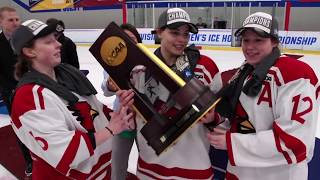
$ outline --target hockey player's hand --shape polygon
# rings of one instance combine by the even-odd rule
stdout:
[[[204,115],[205,116],[201,118],[199,122],[202,123],[211,131],[220,124],[224,122],[224,119],[222,118],[221,117],[216,111],[215,113],[215,109],[211,109],[209,112]]]
[[[121,106],[128,106],[130,109],[133,104],[134,100],[133,98],[134,96],[134,91],[131,89],[129,90],[118,90],[116,93],[116,94],[119,98],[120,107]]]
[[[133,112],[128,111],[128,106],[122,106],[119,112],[112,112],[110,113],[111,119],[108,125],[108,127],[112,132],[115,135],[120,133],[125,130],[129,130],[134,128],[134,117],[135,117]]]
[[[207,133],[207,137],[211,145],[217,149],[223,150],[227,150],[226,139],[226,130],[215,128],[211,132]]]
[[[215,113],[214,109],[212,109],[202,117],[199,122],[203,123],[205,123],[203,124],[212,122],[216,119],[214,119],[215,117]]]

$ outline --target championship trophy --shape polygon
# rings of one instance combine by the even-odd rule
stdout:
[[[208,87],[203,85],[198,79],[193,78],[187,83],[182,79],[163,62],[156,56],[140,43],[136,44],[123,31],[119,26],[112,22],[107,27],[90,48],[89,50],[100,64],[108,73],[112,79],[120,89],[132,89],[135,91],[134,106],[135,110],[143,117],[146,123],[140,131],[149,144],[155,151],[158,156],[182,135],[190,127],[199,120],[210,110],[215,107],[219,100],[215,95]],[[162,108],[161,111],[157,111],[152,103],[145,94],[138,92],[132,85],[130,81],[130,74],[133,68],[139,65],[143,65],[150,72],[152,77],[163,84],[167,89],[171,95],[166,104],[166,108]],[[181,107],[178,113],[172,117],[166,117],[166,111],[175,105]]]

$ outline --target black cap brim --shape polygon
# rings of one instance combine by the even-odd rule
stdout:
[[[237,29],[234,34],[235,38],[236,37],[242,36],[241,35],[245,29],[244,27]]]
[[[251,30],[255,32],[258,36],[265,38],[271,37],[271,35],[266,33],[266,32],[260,29],[255,28],[251,27],[241,27],[243,28],[239,28],[234,34],[235,37],[239,37],[240,36],[247,30]]]
[[[197,26],[192,23],[184,22],[178,22],[174,23],[166,26],[170,29],[176,29],[183,25],[187,24],[189,27],[189,31],[192,33],[196,34],[198,33],[198,29]]]

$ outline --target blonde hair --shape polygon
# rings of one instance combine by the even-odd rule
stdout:
[[[3,6],[5,7],[1,7],[0,10],[0,18],[4,18],[1,16],[3,16],[3,12],[7,11],[10,12],[16,12],[16,9],[12,8],[13,7]]]

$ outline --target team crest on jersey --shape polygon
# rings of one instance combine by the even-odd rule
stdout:
[[[77,117],[77,121],[79,121],[84,128],[90,132],[95,132],[94,123],[93,123],[95,118],[99,115],[98,111],[92,109],[91,105],[86,102],[78,102],[73,105],[68,106],[68,109],[73,112],[72,114]]]
[[[236,131],[243,134],[255,133],[256,132],[254,127],[251,122],[250,123],[249,117],[247,113],[241,104],[239,103],[236,108],[236,113],[235,122],[237,122],[236,127]]]
[[[249,120],[244,120],[239,123],[238,124],[238,132],[243,134],[254,133],[256,132],[254,127]]]

